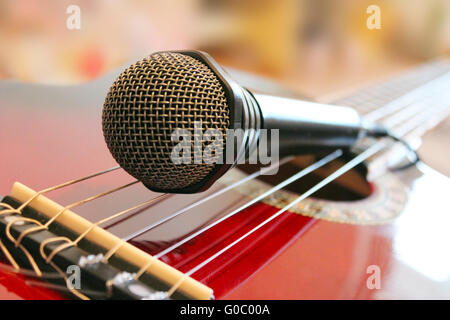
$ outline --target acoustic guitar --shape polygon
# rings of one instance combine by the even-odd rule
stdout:
[[[329,153],[280,158],[278,174],[268,175],[272,167],[240,165],[228,172],[207,191],[195,194],[161,194],[150,191],[116,165],[105,144],[101,128],[102,106],[108,89],[118,74],[114,72],[98,80],[75,86],[53,86],[5,81],[0,82],[1,125],[0,192],[4,195],[0,205],[0,299],[331,299],[450,298],[450,249],[448,200],[450,185],[448,178],[420,162],[404,170],[393,170],[397,165],[409,162],[408,153],[402,145],[388,140],[366,139],[351,150],[335,150]],[[354,107],[368,119],[379,122],[416,147],[422,135],[447,117],[450,109],[450,64],[446,61],[433,61],[390,79],[325,102]],[[233,77],[244,86],[262,91],[275,90],[276,86],[262,79],[230,70]],[[297,95],[279,88],[276,93],[292,97]],[[442,148],[448,148],[448,141],[442,141]]]

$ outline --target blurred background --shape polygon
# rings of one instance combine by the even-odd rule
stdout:
[[[199,49],[207,51],[223,64],[276,79],[284,84],[312,95],[327,93],[341,88],[364,83],[427,59],[450,54],[450,1],[446,0],[263,0],[174,0],[147,1],[93,0],[0,0],[0,79],[9,78],[23,81],[56,84],[73,84],[96,78],[115,68],[128,64],[157,50],[180,49]],[[370,5],[377,5],[381,10],[381,28],[369,30],[367,20],[371,14],[365,12]],[[71,4],[80,7],[80,29],[67,28],[67,21],[73,13],[66,11]]]

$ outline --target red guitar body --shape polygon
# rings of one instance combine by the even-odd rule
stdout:
[[[448,178],[422,164],[397,174],[389,173],[395,181],[395,187],[385,178],[376,179],[367,187],[370,194],[363,199],[321,202],[333,210],[345,204],[370,211],[371,206],[382,206],[401,201],[401,214],[390,222],[373,225],[342,223],[313,218],[293,212],[286,212],[194,274],[194,278],[212,288],[216,299],[367,299],[450,298],[450,251],[448,198],[450,187]],[[1,125],[0,194],[7,195],[13,183],[17,181],[37,190],[117,165],[105,146],[101,130],[101,112],[103,100],[114,74],[103,79],[73,87],[53,87],[35,84],[22,84],[6,81],[0,84]],[[241,236],[277,211],[276,207],[266,202],[259,202],[206,232],[161,259],[181,271],[187,271]],[[132,240],[134,244],[152,255],[250,199],[248,194],[233,191],[231,195],[220,197]],[[205,195],[172,195],[165,200],[124,220],[104,227],[119,236],[126,236]],[[140,186],[136,186],[82,207],[74,211],[93,222],[157,195]],[[60,293],[32,283],[24,276],[0,268],[0,299],[53,299],[66,297]],[[64,205],[133,180],[124,172],[120,170],[81,184],[49,194],[48,197]],[[374,285],[373,276],[379,276],[379,287]],[[221,187],[217,186],[206,192],[208,195]]]

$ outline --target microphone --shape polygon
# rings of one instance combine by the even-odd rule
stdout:
[[[152,191],[172,193],[193,193],[206,190],[241,158],[257,148],[261,129],[279,129],[279,142],[280,154],[292,155],[316,152],[331,149],[352,147],[361,137],[372,136],[376,137],[389,135],[383,127],[364,121],[353,108],[328,105],[250,92],[236,83],[208,54],[200,51],[171,51],[155,53],[133,64],[120,74],[107,93],[103,109],[102,124],[105,141],[112,155],[121,167]],[[202,130],[215,129],[225,136],[230,129],[240,129],[245,133],[238,144],[239,149],[232,154],[226,154],[225,147],[221,155],[231,160],[224,163],[200,163],[193,160],[175,164],[171,157],[172,151],[178,142],[173,141],[173,131],[180,128],[192,134],[201,143],[195,146],[188,160],[192,160],[201,153],[210,141],[197,130],[196,121],[201,121]]]

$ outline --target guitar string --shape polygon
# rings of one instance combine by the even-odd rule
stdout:
[[[279,216],[293,206],[303,200],[310,196],[323,187],[354,167],[379,151],[386,145],[382,140],[362,153],[327,177],[293,201],[264,221],[227,246],[203,261],[203,262],[199,264],[185,273],[189,277],[199,270],[236,245],[271,221]]]
[[[51,191],[57,190],[86,180],[111,172],[115,170],[120,169],[120,166],[116,166],[105,170],[102,170],[86,176],[68,181],[39,191],[37,192],[17,208],[14,208],[10,205],[4,202],[0,202],[0,206],[4,207],[5,209],[0,210],[0,215],[13,214],[17,214],[21,215],[24,208],[29,205],[34,200],[41,195],[42,195]]]
[[[23,209],[39,196],[45,193],[59,189],[105,174],[119,169],[121,166],[115,166],[110,168],[93,173],[83,177],[71,180],[42,190],[36,193],[21,205],[17,208],[13,208],[13,207],[6,203],[0,202],[0,206],[7,209],[0,210],[0,215],[18,214],[21,215]],[[43,274],[35,260],[28,250],[20,243],[15,243],[15,246],[21,249],[31,266],[35,273],[38,277],[42,277]],[[15,269],[20,270],[19,264],[17,262],[3,243],[2,242],[0,246],[2,251],[7,259]],[[42,229],[42,226],[38,224],[38,226],[30,229],[36,231]],[[8,225],[10,229],[10,227],[14,221],[11,221]],[[20,240],[25,236],[21,235],[18,240]],[[15,221],[20,220],[24,220],[17,218]]]
[[[113,215],[98,221],[92,225],[73,241],[66,237],[58,237],[58,236],[46,239],[41,243],[39,252],[46,263],[51,265],[57,272],[68,284],[68,278],[56,264],[52,260],[56,254],[72,246],[77,246],[79,241],[85,237],[96,227],[106,222],[116,218],[140,207],[145,206],[162,198],[167,197],[167,194],[161,194],[161,195],[130,208],[124,210]],[[16,246],[20,246],[19,239],[23,239],[23,233],[15,240],[11,234],[11,226],[19,221],[25,221],[35,223],[42,229],[48,228],[49,225],[43,225],[39,222],[33,219],[22,217],[20,217],[8,223],[5,232],[8,237]],[[75,204],[80,204],[84,203],[88,200],[90,201],[94,199],[116,191],[122,189],[135,183],[133,182],[125,185],[86,199],[78,202]],[[68,285],[68,290],[79,298],[87,301],[89,298],[78,290]],[[56,247],[47,255],[45,252],[45,247],[50,243],[55,242],[59,242],[61,241],[65,242]],[[32,265],[37,275],[41,276],[39,269],[35,270],[37,266]],[[24,230],[26,231],[33,230],[27,234],[38,230],[35,228],[31,228]],[[69,206],[73,207],[74,205]]]
[[[37,232],[44,229],[48,229],[51,224],[55,221],[65,212],[70,209],[112,193],[123,189],[135,184],[139,182],[138,180],[132,182],[96,195],[87,198],[76,202],[66,206],[62,209],[55,215],[47,221],[44,225],[37,221],[37,220],[24,217],[19,217],[9,222],[6,227],[5,234],[14,244],[17,247],[21,246],[21,242],[24,237],[32,233]],[[11,228],[13,224],[20,222],[34,222],[38,226],[29,228],[23,231],[19,234],[17,238],[14,238],[11,233]],[[73,245],[74,244],[69,242],[61,245],[56,248],[52,253],[52,257],[58,252]],[[33,261],[29,260],[38,275],[41,272],[33,258]]]
[[[175,290],[180,286],[183,281],[184,281],[185,277],[181,278],[168,292],[168,296],[172,295]],[[78,295],[80,298],[84,298],[85,296],[84,297],[81,293],[81,296],[78,292],[74,292],[74,294]],[[194,270],[192,273],[195,272]]]
[[[67,185],[69,183],[64,184],[60,185],[61,186]],[[79,181],[80,180],[84,180],[82,179],[76,179]],[[49,188],[46,190],[52,189],[54,188]]]
[[[64,237],[56,237],[48,239],[41,244],[40,248],[40,252],[45,261],[53,267],[63,278],[68,279],[52,261],[52,259],[58,252],[75,245],[82,239],[96,226],[100,224],[114,219],[142,206],[147,205],[157,200],[168,196],[166,193],[155,198],[125,210],[107,218],[101,220],[94,224],[83,233],[74,241]],[[29,259],[32,266],[38,276],[42,276],[42,273],[31,255],[23,247],[20,242],[26,235],[49,227],[61,215],[67,210],[88,202],[99,198],[130,186],[139,181],[134,181],[124,185],[96,195],[71,204],[65,207],[43,225],[37,223],[38,227],[30,228],[21,233],[17,239],[13,238],[10,231],[12,225],[20,220],[24,221],[33,222],[31,219],[22,217],[10,222],[7,226],[7,237],[17,245],[22,248]],[[30,204],[38,195],[64,187],[119,168],[115,167],[85,177],[67,182],[41,191],[25,202],[26,204]],[[44,248],[49,242],[62,241],[66,242],[55,248],[47,257],[45,254]],[[19,266],[2,244],[2,251],[6,250],[5,254],[8,258],[11,264],[18,267]],[[81,299],[89,299],[86,296],[77,290],[69,288],[72,293]],[[18,208],[17,210],[6,204],[3,204],[8,208],[1,213],[8,214],[12,209],[20,213],[24,206]],[[168,292],[168,296],[172,295],[176,288],[181,285],[182,281],[171,288]]]
[[[29,263],[35,273],[38,277],[41,277],[43,273],[42,272],[38,266],[35,260],[28,250],[22,245],[19,244],[17,247],[22,251]],[[14,213],[18,210],[14,208],[10,205],[6,203],[0,203],[0,206],[7,209],[0,210],[0,216],[3,215],[9,215]],[[13,257],[13,256],[7,248],[3,244],[2,249],[2,251],[6,251],[7,253],[5,255],[8,260],[12,265],[16,265],[18,266],[17,262]]]
[[[36,273],[33,271],[22,268],[19,269],[19,270],[12,266],[5,264],[1,264],[0,262],[0,271],[10,273],[23,275],[29,277],[36,277]],[[58,279],[62,277],[56,272],[46,272],[39,278],[42,279]]]
[[[234,183],[223,188],[218,191],[211,194],[203,198],[198,201],[194,202],[180,210],[175,212],[167,217],[158,221],[135,232],[127,236],[122,238],[125,241],[129,241],[170,220],[182,214],[187,211],[219,196],[226,192],[235,188],[245,183],[269,172],[280,166],[281,166],[290,161],[295,157],[290,156],[284,158],[278,162],[273,164],[269,167],[265,167],[257,171]]]
[[[423,125],[412,129],[411,132],[417,135],[420,135],[427,131],[428,129],[433,127],[438,123],[441,121],[438,119],[443,119],[449,116],[450,114],[450,108],[449,110],[445,110],[442,112],[437,116],[432,119],[424,120],[427,122]]]
[[[246,208],[259,201],[263,199],[267,196],[281,189],[291,183],[303,177],[321,167],[336,159],[342,155],[343,151],[339,149],[331,153],[325,157],[314,163],[302,170],[301,170],[292,176],[260,195],[224,216],[192,234],[186,237],[180,241],[158,253],[154,255],[155,258],[159,258],[170,252],[185,243],[196,237],[200,234],[231,217],[235,215]]]
[[[122,238],[125,242],[133,239],[145,233],[166,222],[191,209],[225,192],[232,189],[238,185],[248,180],[243,179],[223,189],[218,192],[213,194],[198,201],[171,215],[148,226],[147,226],[140,230],[127,236]],[[248,176],[246,178],[252,178],[254,177]]]
[[[210,200],[210,197],[207,197],[203,199],[202,200],[190,205],[187,207],[175,213],[167,218],[157,222],[142,229],[133,234],[130,235],[124,238],[123,239],[127,241],[131,240],[144,233],[154,228],[167,221],[172,219],[182,213],[189,210],[190,209],[207,201]],[[216,196],[237,186],[238,185],[232,185],[227,188],[226,188],[217,194],[213,194],[211,198],[215,197]],[[406,108],[401,111],[407,110],[406,111],[410,112],[411,111],[407,108]],[[245,182],[244,178],[243,181],[237,181],[240,182]],[[249,178],[253,178],[251,177],[249,176]]]
[[[200,230],[177,243],[166,249],[155,255],[155,257],[159,258],[170,252],[175,249],[181,245],[194,238],[194,237],[212,227],[212,224],[210,227],[208,226]],[[217,222],[225,220],[224,218],[228,218],[230,215],[230,217],[240,211],[244,209],[257,201],[250,201],[249,203],[245,204],[236,210],[233,211],[232,214],[224,216],[222,219],[217,221]],[[126,237],[125,239],[134,238],[132,237]],[[261,196],[256,199],[260,200]],[[283,187],[285,186],[283,183]],[[216,223],[213,224],[216,225]]]
[[[147,206],[150,204],[162,199],[166,198],[169,194],[162,194],[160,195],[155,197],[151,199],[138,204],[134,206],[119,212],[115,214],[100,220],[90,225],[90,227],[77,237],[73,242],[76,244],[78,243],[84,238],[96,227],[107,222],[115,219],[119,217],[143,206]]]
[[[422,126],[419,126],[415,128],[414,128],[418,123],[422,123],[425,121],[431,120],[438,117],[445,116],[446,113],[448,113],[448,109],[450,105],[450,104],[446,104],[436,110],[436,111],[432,112],[430,116],[428,116],[428,112],[425,112],[421,114],[416,115],[414,118],[409,121],[408,121],[403,124],[398,128],[397,132],[402,135],[406,133],[407,132],[418,129]],[[429,120],[424,120],[427,119]]]
[[[400,110],[421,98],[423,92],[428,93],[428,89],[432,87],[432,92],[437,83],[438,87],[443,85],[450,77],[450,72],[448,72],[436,78],[419,87],[414,89],[399,97],[389,102],[383,106],[372,111],[366,114],[364,118],[371,121],[376,121],[387,116],[388,115]]]
[[[258,225],[230,244],[225,247],[185,273],[188,276],[190,276],[199,270],[243,240],[282,214],[294,205],[310,196],[320,189],[336,179],[379,151],[385,146],[385,142],[379,142],[374,145],[348,162],[344,165],[322,180],[317,184],[284,207]]]
[[[78,293],[79,292],[74,292],[74,294],[76,294],[81,298],[83,298],[83,295]],[[177,286],[177,285],[175,286],[170,290],[171,292],[172,294],[174,290]]]
[[[330,175],[301,195],[297,199],[293,201],[251,230],[204,261],[184,274],[189,277],[199,270],[243,240],[286,211],[294,205],[310,196],[320,189],[340,176],[344,174],[382,149],[387,146],[385,142],[380,141],[342,166]],[[219,220],[217,223],[213,223],[202,229],[198,232],[184,239],[158,254],[153,257],[159,258],[202,233],[211,228],[215,225],[223,221]],[[230,217],[224,216],[225,219]]]
[[[77,179],[54,187],[48,188],[43,190],[32,198],[27,201],[22,205],[23,207],[30,203],[38,194],[42,194],[42,193],[57,189],[80,181],[85,180],[91,177],[108,172],[114,170],[118,169],[120,167],[113,167],[115,168],[108,169],[102,172],[88,176],[84,178]]]
[[[346,164],[305,193],[290,204],[279,211],[274,215],[228,246],[212,256],[199,265],[192,269],[188,272],[166,293],[169,298],[178,288],[186,278],[197,271],[222,254],[254,232],[280,215],[284,212],[288,210],[292,205],[301,201],[349,170],[366,159],[380,150],[387,145],[383,142],[379,142],[361,154],[356,157],[351,161]],[[139,274],[141,274],[144,270],[140,270]],[[155,258],[159,258],[156,255]]]
[[[22,210],[38,197],[43,194],[75,184],[101,175],[120,169],[120,166],[116,166],[103,170],[102,170],[86,176],[68,181],[45,189],[39,191],[17,208],[14,208],[10,205],[0,201],[0,206],[7,209],[0,210],[0,215],[6,215],[15,214],[22,215]],[[40,278],[43,274],[34,258],[28,250],[20,243],[15,243],[15,246],[21,249],[36,275]],[[2,242],[1,248],[8,260],[15,268],[19,266],[9,251]],[[19,220],[25,220],[24,216],[13,220],[8,223],[7,227],[9,235],[10,226]],[[73,294],[82,299],[88,298],[81,293],[75,290]],[[38,224],[38,228],[32,228],[35,230],[41,229],[40,223],[35,220],[31,222]],[[61,274],[55,267],[54,269],[63,277],[67,278],[64,273]],[[24,237],[20,237],[21,240]]]
[[[167,219],[163,219],[163,220],[150,226],[145,229],[151,229],[156,226],[161,224],[194,207],[215,197],[233,188],[234,187],[251,179],[257,175],[250,175],[234,185],[232,185],[217,192],[211,196],[207,197],[201,201],[199,201],[176,213],[172,215]],[[88,198],[65,207],[64,209],[46,223],[47,227],[54,221],[66,210],[101,197],[105,195],[109,194],[122,189],[139,182],[135,181],[122,187],[116,188],[108,192],[103,193],[93,197]],[[56,187],[57,188],[63,187],[73,183],[81,181],[92,177],[98,175],[98,174],[91,175],[84,178],[75,180],[75,181],[62,184]],[[416,108],[413,103],[412,107],[404,108],[400,113],[405,113],[405,111],[408,111],[407,116],[410,116],[411,112],[410,111],[411,108]],[[106,170],[100,174],[108,172],[119,168],[117,165],[116,167]],[[45,190],[42,192],[46,192],[51,190],[55,190],[55,187],[52,187]],[[142,230],[141,233],[147,232],[146,230]],[[398,119],[398,114],[394,118]],[[437,80],[442,80],[442,77],[439,79]],[[32,232],[34,230],[27,230]],[[388,121],[392,119],[392,116]],[[398,123],[398,120],[394,123]],[[39,227],[36,229],[39,230]]]
[[[82,178],[71,181],[52,187],[43,190],[34,195],[32,198],[25,202],[22,206],[23,207],[27,205],[35,198],[40,194],[50,191],[54,190],[82,181],[96,176],[105,173],[121,168],[118,166],[112,168],[93,174]],[[222,193],[231,189],[239,184],[247,181],[255,177],[252,175],[245,178],[239,183],[237,183],[220,191],[213,195],[208,197],[202,201],[198,201],[198,202],[188,206],[189,209],[208,200],[213,198],[218,195],[222,194]],[[93,199],[85,200],[77,203],[80,204]],[[92,197],[93,198],[97,198],[100,196]],[[113,192],[117,190],[112,190]],[[20,208],[17,209],[20,210]]]
[[[398,112],[382,123],[388,127],[392,127],[404,121],[407,119],[411,118],[420,113],[424,110],[424,106],[426,101],[419,101],[421,102],[411,104],[409,108],[406,108]],[[427,107],[434,108],[437,104],[441,104],[448,100],[448,94],[441,94],[437,99],[433,101],[431,106],[427,105]]]
[[[381,150],[385,146],[381,140],[380,142],[374,145],[361,154],[356,157],[351,161],[320,182],[293,201],[264,221],[227,246],[203,261],[203,262],[199,264],[185,273],[186,275],[190,276],[199,270],[236,245],[271,221],[279,216],[297,203],[305,199],[313,194],[321,188],[332,181],[352,168],[377,152]],[[366,155],[363,153],[368,153]],[[447,108],[447,106],[443,108]]]
[[[86,176],[68,181],[45,189],[40,190],[31,197],[17,208],[14,208],[8,204],[0,201],[0,206],[7,209],[0,210],[0,215],[4,215],[17,214],[21,215],[23,209],[27,206],[35,199],[41,195],[46,193],[52,191],[66,187],[98,176],[117,170],[121,167],[119,166],[115,166],[104,170],[102,170]],[[31,254],[21,245],[17,246],[21,249],[29,261],[35,272],[38,276],[42,276],[42,272],[37,266],[37,264]],[[2,251],[8,251],[5,255],[9,262],[14,266],[18,265],[13,257],[2,243]]]
[[[258,175],[251,175],[232,185],[221,190],[213,194],[212,195],[192,204],[184,209],[177,212],[164,219],[161,220],[151,225],[150,225],[136,233],[127,239],[122,239],[125,241],[145,232],[158,226],[165,222],[170,220],[194,207],[211,199],[218,195],[223,193],[228,190],[231,190],[239,184],[243,183],[253,178],[253,177]],[[109,251],[107,255],[109,257],[116,251],[121,247],[116,245],[113,252]],[[77,242],[83,238],[91,229],[81,235],[75,242]],[[116,214],[110,218],[104,221],[100,221],[98,224],[111,220],[117,216]],[[412,107],[409,107],[407,111],[408,111],[407,116],[409,116],[411,113],[409,109]],[[244,209],[242,207],[237,210],[240,211]],[[64,250],[65,246],[64,246],[59,247]],[[404,110],[402,110],[402,114],[405,114]],[[164,251],[159,254],[163,255]],[[413,104],[412,108],[416,108]],[[154,256],[157,258],[159,256]],[[141,274],[141,272],[138,273]]]
[[[323,187],[365,160],[387,146],[384,141],[380,141],[357,156],[324,179],[284,207],[255,227],[236,240],[214,254],[185,273],[189,277],[199,270],[236,245],[271,221],[279,216],[290,208],[313,194]],[[166,254],[179,246],[176,243],[171,250],[167,250]]]
[[[120,166],[116,166],[108,169],[99,171],[89,175],[79,178],[75,179],[50,187],[41,190],[37,192],[31,197],[17,208],[16,209],[0,210],[0,214],[13,213],[21,214],[21,211],[27,206],[35,199],[41,195],[53,191],[84,181],[104,174],[117,170],[121,168]],[[7,205],[6,203],[0,202],[0,205]]]
[[[29,228],[21,232],[19,236],[16,239],[12,238],[10,231],[10,225],[19,221],[27,219],[25,218],[18,218],[7,225],[6,234],[10,239],[14,239],[14,241],[12,240],[17,247],[21,242],[24,237],[32,233],[37,232],[44,229],[48,229],[52,223],[56,221],[62,215],[68,210],[79,206],[86,203],[97,199],[107,195],[126,188],[140,182],[137,180],[112,189],[84,199],[73,203],[68,205],[64,207],[59,211],[43,225],[41,223],[35,227]]]
[[[168,194],[163,194],[150,200],[146,201],[101,220],[100,220],[93,224],[76,239],[73,241],[67,238],[56,237],[48,239],[41,244],[41,254],[44,258],[44,252],[43,248],[50,242],[65,240],[65,243],[62,244],[53,249],[51,253],[44,259],[49,264],[55,255],[65,249],[78,244],[83,238],[97,226],[99,225],[115,219],[142,206],[147,206],[151,203],[164,198],[168,196]],[[11,226],[20,220],[29,222],[32,220],[28,218],[19,218],[10,222],[7,226],[6,233],[9,239],[14,242],[16,246],[19,246],[21,241],[25,236],[37,231],[48,228],[55,221],[66,211],[83,204],[128,187],[138,182],[137,180],[132,182],[87,198],[68,205],[61,210],[43,225],[39,223],[37,227],[29,228],[25,230],[15,240],[11,234]],[[259,174],[266,172],[273,169],[274,165],[265,170],[261,170]],[[17,264],[14,259],[10,259],[10,262],[17,266]],[[105,256],[108,258],[112,255],[111,251]],[[253,174],[250,178],[258,176],[258,174]],[[115,247],[114,253],[121,247]],[[289,158],[282,160],[284,164]],[[244,182],[249,180],[248,178]]]
[[[450,100],[450,91],[445,93],[441,93],[438,97],[427,103],[426,101],[417,105],[422,108],[423,112],[412,112],[411,115],[401,118],[390,120],[394,117],[390,117],[387,121],[387,125],[399,125],[408,120],[404,119],[418,119],[422,118],[428,114],[428,112],[435,113],[439,112],[441,110],[446,109]],[[450,88],[450,83],[448,85]]]
[[[52,258],[59,252],[76,244],[90,232],[94,228],[92,227],[82,233],[74,242],[65,237],[56,237],[48,239],[41,244],[40,249],[41,256],[45,259],[46,262],[52,265],[52,267],[60,273],[56,265],[52,262]],[[30,233],[49,226],[52,223],[66,210],[90,201],[132,185],[137,182],[133,182],[122,186],[85,199],[74,203],[65,207],[56,215],[43,226],[38,223],[38,228],[26,229],[31,231]],[[96,226],[102,223],[109,221],[138,207],[144,205],[148,205],[148,201],[141,204],[109,217],[99,221],[92,226]],[[62,241],[66,242],[57,247],[47,256],[46,256],[44,248],[49,242]],[[18,240],[19,239],[23,239],[23,234],[17,239],[13,238],[10,232],[10,229],[13,223],[20,219],[17,219],[8,224],[6,232],[11,241],[15,242],[16,246],[19,245]],[[168,296],[172,295],[179,286],[181,285],[185,278],[181,278],[168,292]],[[87,299],[87,297],[80,292],[69,288],[71,292],[81,299]],[[153,201],[167,195],[164,194],[152,200]],[[31,221],[31,219],[26,218],[22,218],[19,220],[27,220]]]
[[[124,189],[139,183],[139,180],[135,180],[131,182],[109,190],[95,195],[76,202],[67,205],[57,213],[44,224],[47,228],[53,223],[62,215],[66,212],[66,211],[92,201],[113,193]]]
[[[405,105],[402,105],[403,100],[412,101],[418,97],[422,91],[426,91],[430,87],[434,87],[436,83],[440,84],[444,78],[445,81],[450,74],[449,72],[430,81],[426,84],[417,88],[379,108],[369,113],[364,116],[366,119],[375,120],[383,117],[397,110],[405,107]],[[74,184],[75,183],[83,181],[114,170],[120,169],[120,166],[116,166],[114,167],[100,171],[90,175],[63,183],[37,192],[34,196],[22,204],[18,209],[19,211],[29,204],[35,198],[41,194]],[[386,111],[387,108],[389,113],[383,112],[380,113],[380,111]]]
[[[277,190],[271,190],[279,187],[280,190],[284,186],[295,181],[332,161],[342,155],[342,150],[337,150],[332,153],[302,170],[296,174],[270,190],[269,191],[247,203],[247,205],[252,205],[249,203],[255,203],[264,197],[270,191],[274,192]],[[243,210],[241,206],[240,208],[235,210],[223,217],[212,223],[203,229],[199,230],[200,233],[206,231],[205,228],[209,229],[239,212]],[[190,274],[184,273],[182,278],[180,278],[178,282],[167,291],[167,295],[170,297],[181,285]],[[180,245],[184,243],[197,236],[197,232],[186,238],[176,244]],[[158,259],[165,254],[161,252],[153,256],[156,259]],[[146,269],[139,270],[139,275],[143,274],[144,272],[148,270],[148,265]],[[167,250],[171,248],[165,249]]]
[[[34,277],[36,276],[35,272],[31,271],[18,267],[18,269],[14,266],[9,266],[5,264],[0,264],[0,271],[4,272],[23,275],[29,277]],[[67,286],[62,286],[40,281],[26,280],[25,284],[32,286],[44,287],[50,289],[54,289],[56,290],[70,292]],[[59,273],[55,272],[46,272],[39,278],[42,279],[50,280],[59,279],[63,279]],[[104,296],[104,293],[100,291],[87,290],[86,293],[93,296],[98,295],[99,297]],[[6,251],[5,254],[9,254],[9,251]]]
[[[438,116],[442,117],[436,112],[424,117],[423,114],[420,115],[419,120],[416,119],[417,117],[406,122],[395,130],[397,136],[403,136],[403,140],[408,141],[410,137],[411,138],[417,137],[416,131],[421,130],[423,130],[421,129],[427,126],[425,125],[417,125],[422,123],[423,119],[426,118],[430,120]],[[446,108],[450,107],[450,105],[448,105],[444,108]],[[443,116],[442,118],[439,119],[443,119]]]
[[[316,169],[315,168],[331,161],[332,159],[331,157],[325,157],[325,161],[321,162],[315,166],[311,166],[311,168],[307,168],[301,171],[300,174],[295,175],[295,178],[298,179],[303,176],[312,171]],[[141,267],[134,277],[135,280],[138,280],[145,272],[149,270],[154,261],[159,258],[157,256],[153,256],[153,259],[148,262],[148,263]],[[187,276],[183,275],[167,292],[167,297],[170,297],[182,284],[186,280]],[[117,250],[126,242],[122,240],[119,244],[115,246],[109,251],[105,255],[106,259],[103,259],[103,262],[107,262],[110,257],[117,252]],[[87,233],[93,228],[89,228],[89,229],[79,236],[75,242],[79,241],[87,235]],[[343,153],[341,152],[334,152],[335,156],[333,159],[339,156]],[[97,225],[101,223],[106,222],[106,220],[101,220],[94,225]],[[267,169],[273,170],[273,165]],[[118,216],[115,215],[110,218],[114,218]],[[278,187],[282,189],[282,186]],[[255,202],[258,200],[254,200]],[[64,249],[64,247],[61,248]]]
[[[179,215],[193,208],[198,205],[199,205],[209,200],[209,196],[196,203],[192,204],[185,208],[171,215],[168,219],[164,219],[153,224],[127,236],[122,238],[126,241],[129,241],[146,232]],[[408,105],[400,111],[407,110],[406,117],[404,117],[400,120],[404,121],[411,117],[411,108],[416,109],[415,105],[408,107]],[[222,191],[227,191],[236,186],[233,185],[228,188]],[[402,121],[397,121],[391,125],[393,127]],[[413,116],[417,115],[414,112],[412,115]],[[386,120],[388,121],[393,117],[391,117]],[[214,193],[212,198],[216,196]],[[439,100],[445,100],[443,98]],[[425,99],[419,99],[423,101]],[[422,111],[418,113],[423,113]],[[442,79],[439,80],[442,82]],[[414,97],[416,98],[416,94]],[[222,193],[224,192],[220,192],[220,194]],[[420,106],[423,107],[423,105]],[[385,123],[385,121],[382,122]]]
[[[398,108],[399,102],[403,102],[406,98],[410,99],[408,101],[412,99],[417,99],[418,94],[427,89],[431,87],[435,86],[435,83],[441,83],[443,79],[447,79],[450,73],[444,74],[444,75],[432,80],[425,85],[417,88],[407,94],[400,97],[392,101],[386,105],[375,110],[369,113],[364,116],[365,118],[374,119],[380,118],[386,116],[386,113],[379,115],[379,111],[386,109],[391,112],[400,109]],[[37,197],[41,194],[58,189],[92,178],[102,174],[110,172],[115,170],[120,169],[120,166],[117,166],[80,178],[63,183],[62,184],[47,188],[38,192],[32,197],[21,205],[16,211],[21,211],[24,207],[28,205]],[[397,106],[396,108],[392,108],[393,105]],[[405,107],[403,104],[403,108]]]
[[[117,218],[143,206],[147,206],[152,203],[168,196],[168,194],[162,194],[149,200],[143,202],[100,220],[92,224],[73,241],[68,238],[63,239],[60,237],[50,238],[44,241],[41,245],[41,254],[45,259],[47,263],[59,252],[71,246],[77,245],[83,238],[97,226]],[[57,217],[67,210],[74,207],[96,199],[98,198],[125,188],[138,182],[135,181],[96,195],[74,203],[65,207],[56,214],[52,219],[48,220],[46,224],[42,225],[39,222],[39,228],[29,228],[22,232],[16,240],[11,233],[11,226],[19,221],[26,221],[31,222],[36,220],[24,217],[18,218],[8,223],[5,232],[8,237],[16,246],[20,245],[20,241],[24,236],[42,229],[48,229],[51,223],[55,222]],[[60,240],[67,240],[67,243],[60,245],[52,250],[48,257],[44,257],[44,252],[43,248],[50,242],[54,242],[56,238]]]
[[[16,271],[18,271],[20,270],[20,266],[19,265],[6,247],[0,239],[0,248],[7,259]]]
[[[117,213],[116,214],[100,220],[93,224],[76,239],[73,241],[68,238],[64,237],[55,237],[44,240],[40,245],[40,255],[44,258],[46,263],[50,264],[66,281],[68,283],[68,279],[67,277],[56,264],[52,262],[53,257],[59,252],[69,247],[78,245],[78,242],[85,237],[96,227],[108,221],[112,220],[116,218],[140,207],[149,205],[151,203],[163,198],[167,197],[167,194],[161,194],[161,195],[132,207]],[[55,248],[47,255],[44,249],[46,245],[52,242],[57,242],[60,241],[64,241],[66,242]],[[81,299],[86,300],[90,299],[84,294],[89,294],[86,292],[82,293],[74,289],[68,284],[67,288],[69,291]],[[106,291],[105,293],[99,291],[95,293],[99,295],[99,292],[106,295]]]
[[[122,239],[125,241],[129,241],[138,236],[159,225],[164,223],[189,210],[194,207],[214,198],[236,187],[261,175],[271,171],[278,167],[283,165],[288,162],[294,158],[293,156],[288,156],[275,163],[270,166],[261,168],[261,169],[247,176],[242,179],[215,192],[197,201],[192,203],[169,216],[163,219],[158,221],[151,225],[147,226],[131,235],[130,235]],[[132,217],[136,214],[142,213],[144,211],[137,211],[132,215],[128,216],[109,225],[103,227],[106,231],[112,227],[116,226]],[[141,210],[146,210],[149,208],[141,208]],[[173,194],[169,194],[170,196]]]
[[[130,214],[119,218],[114,220],[109,223],[105,223],[102,228],[106,230],[108,230],[118,225],[120,225],[133,218],[141,214],[146,211],[150,208],[158,204],[158,203],[167,201],[176,194],[165,194],[165,197],[162,198],[148,205],[144,205],[144,203],[142,203],[143,205],[138,207]]]

